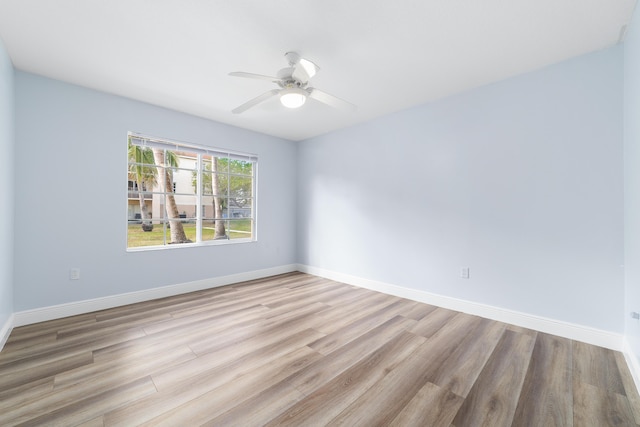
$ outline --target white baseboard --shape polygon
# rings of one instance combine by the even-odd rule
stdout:
[[[13,313],[13,326],[20,326],[71,316],[160,298],[247,281],[297,271],[297,266],[292,264],[271,268],[201,280],[166,286],[128,293],[69,303],[23,311]]]
[[[424,291],[403,287],[310,266],[299,264],[297,269],[302,272],[396,296],[441,307],[519,326],[619,351],[623,351],[623,335],[576,324],[556,320],[473,302],[431,293]]]
[[[14,314],[11,314],[5,323],[0,330],[0,351],[2,350],[12,331],[14,324],[15,317]]]

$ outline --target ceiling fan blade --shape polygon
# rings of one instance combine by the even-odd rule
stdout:
[[[353,104],[315,88],[308,88],[309,97],[316,100],[335,108],[347,111],[354,111],[358,108]]]
[[[274,82],[280,82],[281,80],[280,78],[257,74],[244,72],[232,72],[228,74],[231,76],[239,77],[250,78],[269,81]]]
[[[232,113],[239,114],[272,97],[278,94],[280,90],[278,89],[274,89],[267,92],[247,102],[232,110]]]
[[[314,63],[310,61],[303,58],[299,58],[297,62],[294,66],[294,70],[292,74],[293,78],[300,81],[305,84],[318,72],[320,68]]]

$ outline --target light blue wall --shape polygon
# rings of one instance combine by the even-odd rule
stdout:
[[[511,79],[300,143],[299,150],[298,252],[301,264],[619,333],[623,332],[623,154],[622,150],[623,48],[617,46]],[[458,277],[460,266],[470,266],[471,279]]]
[[[13,231],[14,221],[14,72],[12,64],[1,39],[0,41],[0,154],[0,182],[2,186],[0,193],[0,330],[4,326],[14,310],[13,301],[13,289],[14,235]]]
[[[636,358],[636,363],[640,363],[640,321],[632,319],[629,313],[633,311],[640,312],[640,166],[640,11],[637,7],[632,23],[629,27],[625,43],[625,59],[624,82],[625,86],[624,107],[624,135],[625,171],[624,177],[625,189],[625,288],[626,295],[625,326],[625,338]]]
[[[233,274],[292,264],[296,261],[295,235],[292,231],[295,223],[295,171],[296,147],[294,143],[138,102],[22,72],[16,70],[16,174],[15,311],[30,309]],[[188,248],[130,253],[126,252],[126,220],[127,216],[125,179],[127,167],[126,147],[127,131],[258,154],[259,160],[258,215],[259,239],[256,243]],[[69,269],[73,267],[81,268],[81,280],[69,281]]]

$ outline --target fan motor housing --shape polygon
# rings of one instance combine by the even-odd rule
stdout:
[[[286,88],[291,88],[295,87],[304,88],[306,85],[300,81],[292,77],[294,71],[294,67],[288,67],[282,69],[278,71],[277,76],[282,81],[277,82],[281,87]]]

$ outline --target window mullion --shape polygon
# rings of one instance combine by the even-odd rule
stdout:
[[[230,239],[231,229],[231,223],[232,225],[231,218],[231,169],[232,161],[229,157],[228,161],[228,165],[226,173],[227,173],[227,196],[226,200],[227,210],[227,219],[226,223],[227,235],[227,239]]]
[[[201,244],[202,240],[202,176],[202,154],[197,154],[196,171],[197,169],[196,178],[196,186],[197,184],[196,193],[196,242]]]
[[[251,185],[252,189],[251,194],[252,199],[251,200],[251,231],[253,239],[257,239],[257,226],[256,222],[257,212],[257,179],[256,179],[258,171],[257,170],[257,163],[253,161],[252,165],[251,176]]]

